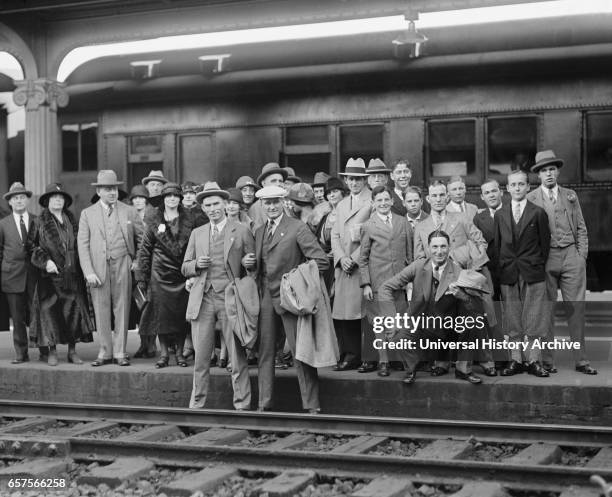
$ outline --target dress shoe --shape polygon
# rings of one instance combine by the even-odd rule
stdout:
[[[134,355],[134,358],[143,358],[146,351],[144,347],[141,345]]]
[[[116,364],[120,366],[130,366],[130,362],[125,356],[124,358],[118,359],[115,360]]]
[[[39,361],[42,362],[46,363],[48,362],[48,358],[49,356],[48,352],[46,353],[41,353],[39,356]]]
[[[93,367],[97,367],[105,365],[112,364],[113,363],[113,359],[104,359],[98,358],[92,362],[91,365]]]
[[[189,359],[195,357],[195,352],[193,348],[185,348],[183,351],[183,356],[185,359]]]
[[[144,352],[142,357],[145,358],[155,358],[157,355],[157,350],[155,349],[151,349],[153,350],[146,351]]]
[[[485,375],[489,377],[493,377],[497,376],[497,370],[493,367],[489,367],[491,368],[482,368]]]
[[[549,377],[549,373],[545,370],[539,362],[534,362],[529,364],[527,371],[528,373],[537,377]]]
[[[49,366],[57,366],[59,362],[58,360],[57,353],[54,351],[50,351],[48,355],[48,360],[47,362]]]
[[[467,373],[462,372],[456,369],[455,372],[455,378],[467,381],[472,384],[475,385],[480,384],[482,383],[482,379],[471,372]]]
[[[19,364],[27,362],[29,362],[29,357],[27,356],[23,356],[25,357],[16,358],[10,362],[12,363],[10,364]]]
[[[311,414],[320,414],[321,410],[320,408],[310,408],[309,410],[308,408],[308,413]]]
[[[431,376],[437,376],[435,377],[442,376],[448,374],[448,370],[444,368],[440,367],[433,367],[431,371]]]
[[[414,371],[410,371],[412,372],[407,372],[405,376],[402,381],[404,384],[408,385],[413,384],[416,380],[416,372]]]
[[[357,368],[357,365],[352,362],[344,361],[333,367],[334,372],[335,371],[343,371],[352,370]]]
[[[377,374],[382,377],[386,377],[390,375],[389,368],[389,364],[386,362],[382,362],[381,361],[379,370]]]
[[[219,367],[222,368],[226,368],[228,363],[227,359],[221,359],[219,362]]]
[[[544,364],[543,367],[548,373],[554,374],[558,372],[558,369],[553,365],[548,364]]]
[[[367,361],[363,361],[357,370],[360,373],[367,373],[375,371],[377,367],[375,362]]]
[[[524,372],[523,364],[514,360],[509,363],[507,367],[502,370],[500,374],[502,376],[512,376],[518,374],[520,374]]]
[[[72,353],[68,353],[67,357],[67,361],[68,363],[72,363],[77,365],[81,365],[84,363],[83,362],[80,358],[75,352]]]
[[[575,367],[575,370],[584,374],[591,375],[597,375],[598,371],[590,366],[591,365],[581,365]]]

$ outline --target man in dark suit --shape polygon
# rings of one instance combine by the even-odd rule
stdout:
[[[508,175],[507,189],[513,199],[494,214],[494,258],[499,268],[499,275],[504,308],[504,328],[512,341],[522,342],[523,336],[527,336],[527,346],[522,355],[520,348],[511,351],[512,360],[507,368],[502,371],[502,376],[510,376],[524,371],[523,360],[528,361],[527,372],[539,377],[548,377],[549,373],[541,365],[541,349],[537,347],[540,340],[546,336],[548,320],[547,313],[551,311],[545,283],[545,266],[550,246],[550,233],[546,211],[526,199],[529,186],[527,175],[524,171],[515,171]]]
[[[548,295],[552,302],[556,302],[558,289],[560,289],[568,321],[568,329],[572,340],[580,343],[581,347],[574,351],[575,371],[594,376],[598,371],[591,367],[585,350],[585,325],[586,261],[588,254],[588,236],[578,197],[575,191],[559,186],[557,180],[563,161],[556,158],[552,149],[536,153],[536,162],[530,171],[538,174],[542,185],[527,195],[528,199],[545,210],[547,214],[551,233],[550,251],[546,265],[546,280]],[[552,350],[546,349],[543,353],[544,368],[555,373]],[[552,313],[546,340],[554,341],[554,313]]]
[[[0,278],[2,291],[5,293],[13,323],[13,341],[16,355],[12,363],[17,364],[29,361],[27,328],[29,309],[31,304],[36,281],[36,271],[29,261],[31,257],[28,236],[34,233],[36,217],[27,211],[28,204],[33,192],[26,190],[22,183],[17,182],[12,184],[9,190],[4,196],[13,212],[0,221],[0,263],[1,271]],[[44,353],[49,349],[40,348],[41,360],[46,362],[47,358]]]
[[[328,258],[321,248],[316,238],[307,225],[284,214],[282,200],[286,195],[286,191],[278,186],[271,185],[263,188],[256,193],[265,215],[265,223],[255,231],[256,254],[247,255],[244,260],[244,267],[257,269],[261,300],[259,323],[259,368],[258,373],[259,397],[258,410],[268,410],[272,407],[274,387],[274,365],[276,336],[284,326],[286,337],[294,357],[295,353],[297,326],[297,316],[285,311],[280,306],[280,288],[282,276],[305,261],[314,260],[322,274],[329,266]],[[317,369],[296,359],[295,364],[301,393],[303,408],[312,413],[320,411]]]
[[[396,214],[404,216],[408,213],[405,205],[405,196],[406,190],[409,186],[412,173],[410,168],[410,164],[407,160],[401,159],[395,163],[390,176],[394,183],[394,187],[392,191],[392,196],[393,204],[391,211]]]

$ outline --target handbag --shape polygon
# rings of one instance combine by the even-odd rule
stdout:
[[[139,311],[143,311],[142,310],[149,301],[149,299],[147,295],[143,293],[141,289],[137,286],[136,286],[133,291],[132,296],[135,303],[138,308]]]

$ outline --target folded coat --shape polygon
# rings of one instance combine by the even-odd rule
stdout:
[[[258,320],[260,308],[257,284],[254,278],[250,276],[246,276],[242,278],[233,280],[225,289],[225,306],[229,324],[241,345],[246,348],[253,348],[257,337],[257,332]]]

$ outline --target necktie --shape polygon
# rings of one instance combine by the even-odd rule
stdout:
[[[521,209],[520,204],[516,203],[514,207],[513,216],[516,224],[518,224],[520,220],[521,214]]]
[[[391,218],[392,217],[388,216],[385,219],[385,224],[389,227],[391,228],[392,226],[391,222]]]
[[[20,231],[22,240],[22,244],[23,242],[25,245],[27,238],[27,229],[24,220],[23,215],[20,215]]]
[[[216,240],[218,238],[219,234],[219,230],[217,225],[215,224],[213,225],[213,229],[212,236],[213,240]]]
[[[440,278],[440,267],[436,265],[435,267],[434,265],[433,275],[434,279],[439,282]]]
[[[108,213],[108,217],[112,217],[111,216],[113,212],[114,207],[113,204],[109,204]]]
[[[549,198],[552,204],[555,204],[556,201],[553,190],[551,188],[549,191]]]
[[[274,222],[271,220],[268,221],[267,232],[267,236],[268,240],[271,240],[273,236],[274,231]]]
[[[463,203],[460,204],[460,209],[462,213],[465,212],[466,208],[465,209],[465,204]]]

